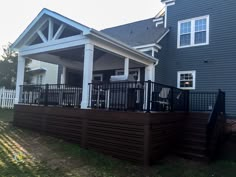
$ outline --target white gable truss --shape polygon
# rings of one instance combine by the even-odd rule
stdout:
[[[13,44],[11,48],[16,48],[18,49],[38,44],[45,43],[72,36],[74,36],[86,33],[91,29],[81,24],[67,18],[55,12],[51,11],[47,9],[43,9],[37,16],[24,31]]]

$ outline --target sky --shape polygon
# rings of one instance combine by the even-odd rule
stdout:
[[[2,53],[2,46],[6,46],[9,42],[13,43],[16,39],[43,8],[47,8],[63,15],[87,26],[95,29],[99,30],[110,27],[150,18],[155,16],[163,7],[160,0],[121,0],[117,1],[111,0],[7,0],[1,3],[0,12],[0,24],[1,22],[0,31],[0,53]]]

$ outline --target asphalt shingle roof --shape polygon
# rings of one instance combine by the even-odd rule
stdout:
[[[105,29],[100,31],[124,43],[133,47],[136,46],[144,45],[149,44],[156,43],[167,30],[163,25],[158,25],[158,27],[155,26],[155,22],[153,22],[153,18],[143,20],[123,25]]]

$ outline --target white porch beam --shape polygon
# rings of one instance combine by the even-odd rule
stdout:
[[[44,35],[41,30],[38,30],[37,33],[43,42],[46,43],[47,41],[47,39]]]
[[[127,76],[129,75],[129,58],[125,58],[124,67],[124,75]]]
[[[49,19],[49,23],[48,34],[48,41],[52,40],[53,39],[53,35],[54,25],[53,21],[50,17]]]
[[[63,32],[65,28],[65,25],[63,24],[61,24],[59,28],[53,38],[53,40],[57,40],[59,38]]]
[[[54,51],[62,49],[70,48],[72,47],[79,46],[83,45],[89,41],[88,38],[82,35],[77,35],[75,36],[69,37],[61,39],[49,41],[46,43],[37,44],[32,46],[28,46],[23,48],[18,52],[20,52],[22,56],[31,55],[41,53]]]
[[[88,109],[88,103],[90,102],[89,97],[89,86],[88,84],[92,82],[93,69],[93,65],[94,49],[94,45],[93,45],[89,43],[85,45],[84,54],[84,61],[83,78],[83,84],[82,97],[81,108],[84,109]]]
[[[24,80],[25,66],[25,58],[20,55],[18,55],[17,73],[16,87],[16,91],[15,104],[18,104],[20,100],[20,96],[21,90],[20,85],[23,85],[24,84]]]

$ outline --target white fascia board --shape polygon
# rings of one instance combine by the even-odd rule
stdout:
[[[89,42],[88,38],[82,35],[76,35],[78,36],[74,36],[61,39],[50,41],[46,43],[36,44],[38,45],[29,46],[22,48],[19,52],[20,55],[24,56],[41,53],[46,52],[54,51],[64,49],[73,47],[78,46],[79,46],[83,45]]]
[[[96,43],[101,46],[100,47],[104,48],[103,47],[109,48],[109,51],[116,51],[115,53],[119,54],[119,52],[122,56],[127,57],[133,60],[146,64],[155,63],[159,61],[155,58],[139,51],[131,47],[126,44],[119,41],[101,32],[92,29],[91,28],[90,33],[84,35],[88,35],[94,37],[93,43]],[[137,59],[138,57],[138,61]],[[110,45],[107,45],[108,44]],[[130,56],[127,56],[128,55]]]
[[[72,20],[64,16],[52,11],[45,8],[36,16],[36,17],[27,27],[22,33],[15,41],[11,46],[12,49],[17,48],[19,47],[17,46],[21,41],[36,24],[44,15],[46,15],[50,17],[58,20],[64,23],[77,29],[81,31],[83,31],[83,33],[87,33],[90,29],[90,28],[86,26]]]

